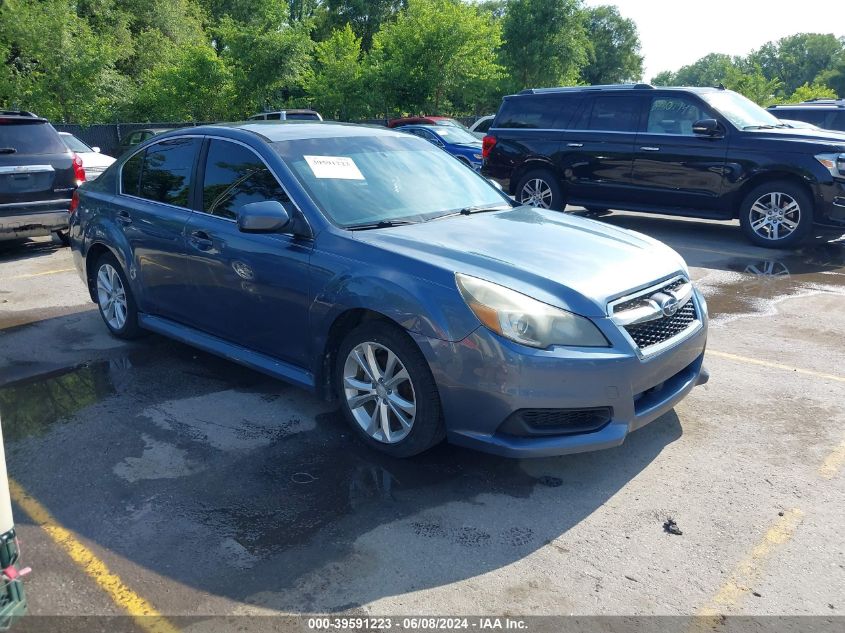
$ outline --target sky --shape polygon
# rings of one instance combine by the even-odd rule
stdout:
[[[838,36],[845,36],[845,0],[804,0],[788,3],[783,0],[702,0],[695,2],[687,0],[585,0],[588,6],[615,4],[623,16],[632,19],[637,24],[645,60],[644,81],[650,81],[653,76],[664,70],[676,70],[712,52],[743,56],[767,42],[800,32],[834,33]]]

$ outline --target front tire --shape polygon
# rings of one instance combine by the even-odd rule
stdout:
[[[561,187],[559,182],[552,172],[545,170],[534,170],[529,172],[521,178],[517,186],[515,198],[519,203],[545,209],[562,210],[565,206]]]
[[[138,338],[142,333],[138,323],[138,313],[135,300],[125,274],[116,258],[110,253],[104,253],[97,260],[94,274],[95,294],[100,314],[109,330],[116,337],[128,340]]]
[[[813,207],[811,199],[801,187],[787,181],[771,181],[754,188],[743,200],[740,210],[740,225],[747,238],[756,245],[768,248],[795,248],[809,235],[813,225]]]
[[[370,321],[359,326],[347,334],[340,346],[335,364],[335,385],[344,415],[356,433],[368,446],[395,457],[409,457],[425,451],[442,441],[446,437],[437,387],[426,360],[414,342],[401,328],[385,321]]]

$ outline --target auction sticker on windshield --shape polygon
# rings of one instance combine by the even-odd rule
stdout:
[[[303,156],[316,178],[329,179],[364,180],[364,177],[355,163],[350,157],[328,156],[312,156],[306,155]]]

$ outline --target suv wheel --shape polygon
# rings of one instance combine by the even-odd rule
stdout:
[[[425,451],[444,439],[445,433],[437,388],[428,365],[419,349],[403,330],[386,321],[370,321],[356,328],[345,337],[339,349],[335,366],[335,382],[339,399],[345,416],[359,437],[372,448],[396,457],[408,457]]]
[[[103,253],[96,262],[94,281],[96,285],[96,296],[100,314],[111,333],[122,339],[133,339],[139,337],[142,333],[137,321],[138,315],[135,300],[124,273],[116,258],[110,253]]]
[[[519,181],[516,192],[516,199],[519,203],[545,209],[560,210],[565,206],[560,185],[556,177],[549,170],[536,170],[529,172]]]
[[[812,202],[802,188],[787,181],[774,181],[757,186],[745,197],[740,210],[740,223],[744,232],[751,242],[760,246],[771,248],[793,248],[809,235],[813,224],[813,211]]]

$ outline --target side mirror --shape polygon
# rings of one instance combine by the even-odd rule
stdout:
[[[289,214],[282,204],[274,200],[268,200],[244,205],[239,211],[237,222],[239,231],[249,233],[272,233],[281,231],[290,225],[291,219]]]
[[[96,153],[100,153],[101,152],[101,148],[97,146],[93,146],[91,149]]]
[[[694,123],[692,128],[693,134],[712,137],[722,136],[723,133],[717,120],[715,119],[703,119]]]

